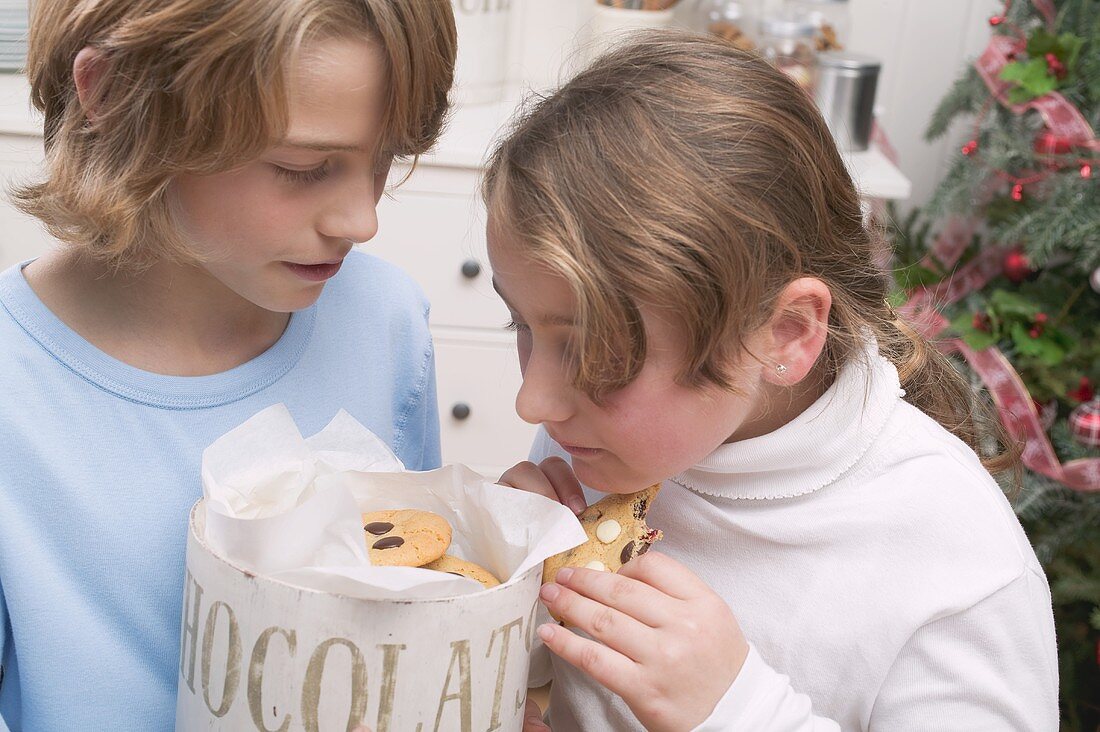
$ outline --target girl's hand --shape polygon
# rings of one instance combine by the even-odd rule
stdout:
[[[622,698],[649,732],[690,730],[704,722],[737,676],[750,649],[728,605],[691,571],[671,558],[652,551],[628,563],[617,574],[580,568],[560,570],[554,583],[543,585],[540,598],[553,614],[590,635],[593,641],[552,623],[539,626],[539,635],[552,651]]]
[[[579,514],[586,508],[586,502],[580,484],[568,463],[559,457],[553,456],[547,458],[537,465],[528,461],[519,463],[504,473],[498,481],[500,484],[539,494],[558,501],[571,509],[574,513]]]
[[[542,720],[542,712],[537,703],[529,697],[527,697],[524,713],[524,722],[522,732],[549,732],[550,728]]]

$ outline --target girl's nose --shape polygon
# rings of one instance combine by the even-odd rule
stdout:
[[[373,239],[378,230],[377,205],[380,191],[375,190],[376,183],[372,178],[364,176],[353,181],[348,181],[337,194],[324,214],[319,226],[321,233],[330,238],[348,240],[354,243],[362,243]]]
[[[516,410],[521,419],[531,424],[562,422],[573,416],[572,386],[561,364],[548,359],[536,359],[533,354],[524,368],[523,381],[516,398]]]

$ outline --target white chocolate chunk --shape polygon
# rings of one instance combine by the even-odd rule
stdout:
[[[585,568],[594,570],[599,571],[606,571],[606,566],[601,562],[597,560],[588,562],[585,566]]]
[[[620,535],[622,531],[621,525],[615,519],[608,519],[599,524],[596,530],[596,536],[603,544],[609,544],[616,540]]]

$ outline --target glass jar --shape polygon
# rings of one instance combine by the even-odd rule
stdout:
[[[715,35],[728,41],[742,50],[755,50],[759,45],[759,19],[760,15],[759,0],[700,0],[696,7],[699,24],[705,32]]]
[[[848,0],[786,0],[786,6],[790,12],[809,19],[815,25],[815,43],[818,51],[843,50],[848,43],[850,28],[850,18]]]
[[[808,18],[794,13],[786,12],[778,16],[765,18],[761,25],[761,51],[766,58],[796,81],[800,86],[808,91],[812,91],[815,81],[817,56],[815,42],[815,26]]]

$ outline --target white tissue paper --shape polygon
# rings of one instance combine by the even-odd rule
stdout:
[[[394,509],[421,509],[439,514],[450,523],[454,534],[448,553],[482,565],[506,584],[549,557],[586,541],[584,530],[569,509],[542,496],[493,484],[465,466],[452,465],[428,472],[408,472],[386,444],[342,409],[320,433],[303,439],[285,405],[266,408],[207,447],[202,458],[202,480],[207,509],[205,542],[214,553],[241,569],[300,587],[366,599],[428,599],[454,596],[484,590],[478,582],[446,573],[414,568],[371,566],[361,524],[361,512]]]

